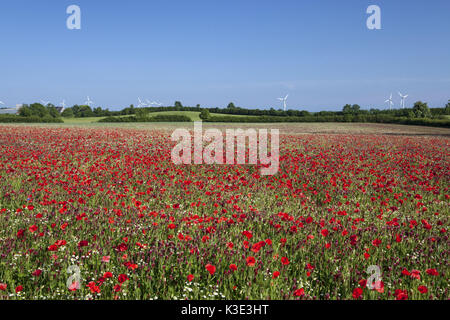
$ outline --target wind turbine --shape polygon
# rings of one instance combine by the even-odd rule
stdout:
[[[392,94],[391,92],[390,98],[385,101],[386,104],[388,101],[389,105],[389,109],[391,110],[392,105],[394,104],[392,100]]]
[[[143,102],[142,101],[138,96],[139,105],[138,103],[138,108],[141,107],[145,106],[146,104]]]
[[[401,104],[402,108],[405,108],[405,99],[409,96],[407,95],[402,95],[399,91],[398,93],[401,98]]]
[[[60,103],[62,107],[61,112],[60,110],[61,114],[65,109],[66,104],[65,103],[65,99],[63,99],[61,103]]]
[[[90,107],[93,102],[94,101],[91,101],[89,96],[87,96],[87,101],[85,101],[85,104]]]
[[[50,103],[50,101],[46,101],[41,99],[42,100],[40,100],[43,105],[46,106]]]
[[[156,101],[150,102],[147,98],[146,100],[149,106],[150,105],[156,105],[161,106],[162,104],[163,103],[154,102]]]
[[[284,98],[278,98],[278,100],[283,101],[283,106],[285,112],[286,110],[286,101],[288,97],[288,93]]]

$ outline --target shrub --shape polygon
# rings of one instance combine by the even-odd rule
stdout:
[[[205,120],[209,119],[211,117],[210,112],[206,109],[202,109],[202,110],[199,116],[201,118],[199,119]]]
[[[190,117],[183,115],[158,115],[154,116],[143,116],[139,117],[135,116],[119,117],[112,117],[114,116],[107,117],[98,121],[99,122],[190,122],[192,121]]]
[[[60,118],[55,118],[48,115],[43,117],[35,116],[26,116],[26,117],[18,115],[0,115],[0,123],[63,123],[63,120]]]

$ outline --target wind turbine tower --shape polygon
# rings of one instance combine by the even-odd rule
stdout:
[[[143,101],[142,103],[142,101],[138,96],[139,105],[138,103],[138,108],[143,107],[146,105]]]
[[[402,108],[405,108],[405,99],[409,96],[407,95],[402,95],[399,91],[398,93],[401,98],[401,104]]]
[[[283,110],[286,111],[286,101],[288,97],[288,93],[284,98],[278,98],[278,100],[283,101]]]
[[[85,104],[90,107],[93,102],[94,101],[91,101],[89,96],[87,96],[87,101],[85,101]]]
[[[385,103],[389,103],[389,110],[391,110],[393,105],[392,97],[392,93],[391,92],[390,98],[385,101]]]

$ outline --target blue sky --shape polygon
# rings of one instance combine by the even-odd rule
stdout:
[[[289,94],[288,108],[314,111],[325,110],[340,110],[345,103],[357,103],[364,107],[387,107],[382,103],[394,92],[395,107],[400,106],[397,91],[408,94],[407,106],[418,100],[427,101],[431,107],[443,107],[450,97],[450,0],[421,1],[309,0],[232,0],[222,1],[179,0],[120,1],[88,0],[1,0],[0,5],[0,99],[8,105],[45,100],[58,104],[63,98],[70,105],[83,103],[89,94],[95,105],[117,110],[136,102],[138,97],[159,101],[169,106],[177,99],[185,105],[224,107],[232,100],[238,106],[253,108],[282,107],[277,98]],[[382,30],[368,30],[366,26],[366,8],[372,4],[380,5]],[[71,3],[81,7],[81,30],[67,30],[66,25],[66,9]]]

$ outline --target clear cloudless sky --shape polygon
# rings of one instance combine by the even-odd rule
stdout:
[[[171,105],[178,99],[185,105],[224,107],[231,101],[240,107],[281,108],[281,103],[276,99],[289,93],[288,108],[313,111],[341,109],[345,103],[356,103],[365,108],[386,108],[385,100],[393,93],[395,106],[399,107],[398,91],[409,95],[405,103],[410,106],[417,100],[426,101],[432,107],[443,107],[450,97],[450,0],[444,0],[269,0],[136,0],[130,1],[80,0],[0,0],[0,100],[10,107],[16,104],[48,100],[57,105],[64,99],[68,105],[83,104],[89,95],[95,106],[118,110],[133,103],[136,107],[138,97]],[[73,3],[81,7],[81,30],[68,30],[66,8]],[[368,30],[366,9],[371,3],[381,7],[381,30]]]

